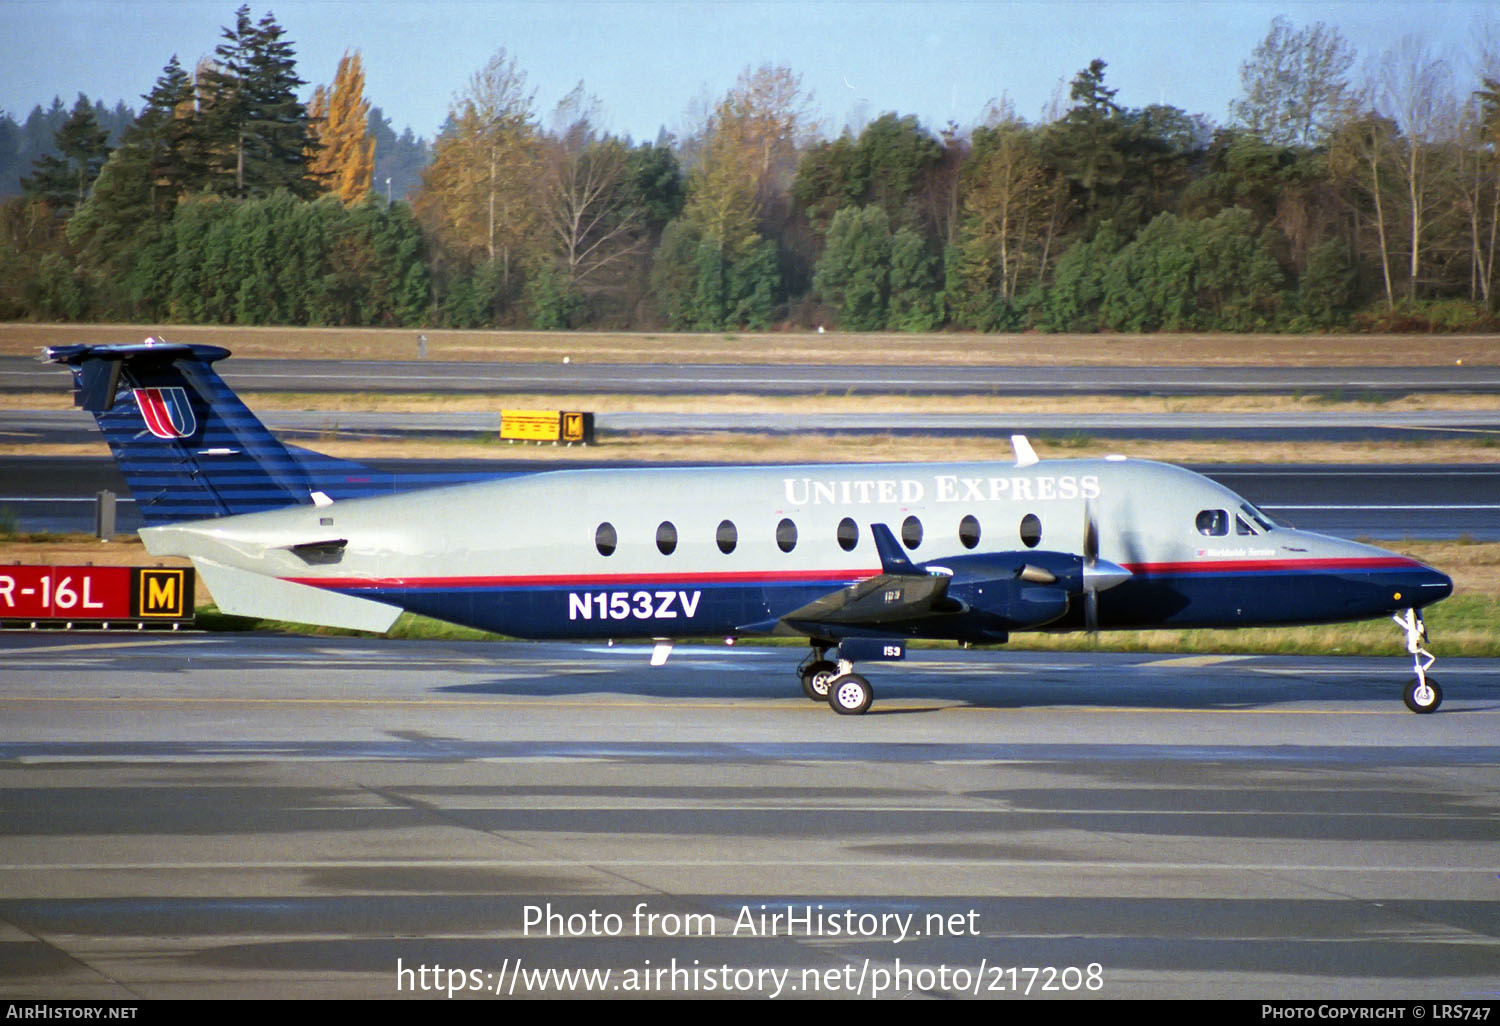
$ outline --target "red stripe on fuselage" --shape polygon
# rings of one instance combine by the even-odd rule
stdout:
[[[427,577],[295,577],[281,578],[290,583],[337,589],[409,589],[565,587],[647,587],[661,585],[769,584],[844,584],[879,575],[880,567],[863,570],[638,574],[546,575],[478,575]],[[1131,573],[1145,576],[1185,574],[1296,572],[1331,572],[1422,568],[1422,564],[1405,556],[1267,560],[1212,560],[1123,564]]]
[[[325,577],[290,577],[281,579],[291,583],[328,588],[414,588],[427,589],[489,587],[616,587],[695,584],[841,584],[878,575],[882,571],[877,568],[870,570],[838,571],[732,572],[709,573],[562,575],[506,575],[394,578]]]
[[[1208,559],[1182,562],[1128,563],[1122,565],[1134,574],[1169,574],[1226,572],[1241,573],[1297,571],[1313,571],[1326,572],[1391,569],[1420,569],[1422,564],[1405,556],[1374,557],[1264,560],[1214,560]]]

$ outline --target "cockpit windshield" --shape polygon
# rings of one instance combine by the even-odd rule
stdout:
[[[1268,515],[1260,511],[1248,503],[1242,502],[1239,509],[1260,529],[1257,533],[1268,532],[1283,525]]]

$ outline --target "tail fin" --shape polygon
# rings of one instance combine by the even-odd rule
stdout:
[[[167,343],[149,338],[145,343],[118,345],[81,344],[46,348],[45,360],[68,365],[74,373],[74,404],[93,413],[137,501],[144,522],[150,526],[327,501],[298,459],[265,428],[211,367],[214,362],[229,355],[229,350],[209,345]]]

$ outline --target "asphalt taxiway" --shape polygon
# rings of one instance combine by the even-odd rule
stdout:
[[[1273,997],[1493,999],[1500,986],[1500,731],[1500,663],[1442,659],[1436,669],[1448,697],[1437,715],[1413,716],[1399,702],[1404,660],[926,651],[872,673],[877,705],[866,717],[843,718],[802,698],[791,673],[796,648],[683,646],[658,670],[639,646],[427,643],[267,636],[0,635],[0,992],[9,998],[370,997],[556,993],[799,996],[952,996]]]
[[[363,391],[600,394],[627,393],[670,394],[842,395],[849,394],[1138,395],[1309,394],[1390,396],[1415,392],[1493,392],[1500,388],[1500,366],[1476,364],[1401,367],[1163,366],[1056,366],[981,364],[958,366],[907,365],[769,364],[554,363],[417,360],[333,360],[236,357],[220,366],[225,380],[236,390],[319,392]],[[67,370],[26,357],[0,355],[0,391],[51,390],[68,388]]]

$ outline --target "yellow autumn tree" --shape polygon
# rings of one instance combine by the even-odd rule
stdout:
[[[810,129],[808,96],[801,89],[801,79],[787,68],[767,65],[744,71],[733,89],[716,105],[705,126],[701,151],[689,177],[689,194],[684,216],[725,252],[741,253],[758,242],[757,223],[784,197],[795,170],[799,151]]]
[[[317,86],[309,111],[313,132],[317,145],[309,163],[309,175],[319,182],[325,191],[336,194],[346,204],[351,205],[364,199],[370,191],[373,179],[375,142],[368,130],[369,103],[363,96],[364,76],[360,54],[346,52],[339,62],[332,89]]]
[[[445,129],[434,146],[433,160],[423,172],[423,186],[413,201],[414,212],[446,252],[472,265],[491,263],[503,281],[509,283],[513,258],[538,231],[533,189],[539,173],[537,129],[533,112],[534,93],[526,88],[525,75],[502,48],[470,81],[466,91],[454,99]]]

